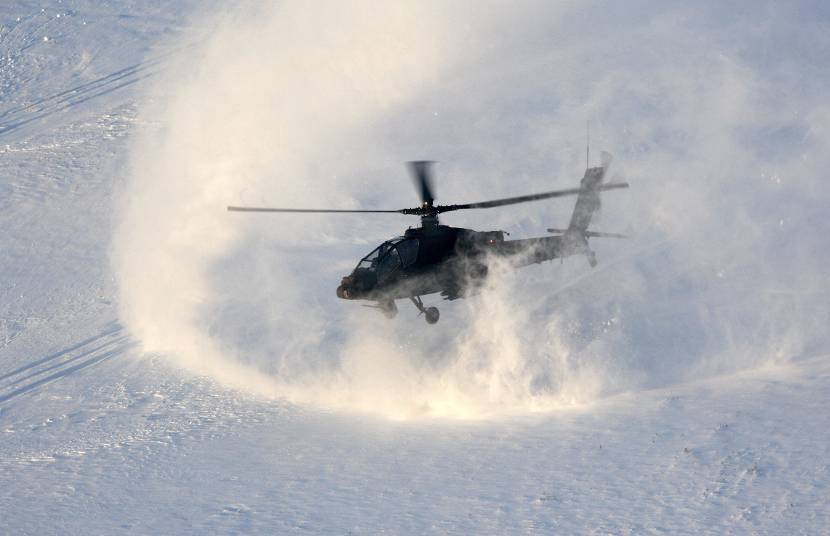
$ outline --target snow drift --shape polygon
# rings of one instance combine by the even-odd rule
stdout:
[[[820,246],[829,226],[820,216],[830,193],[823,175],[830,112],[821,100],[823,80],[795,81],[793,62],[821,62],[809,54],[810,27],[790,13],[765,18],[805,30],[788,54],[753,55],[752,14],[735,19],[712,10],[691,14],[679,3],[656,12],[644,5],[556,8],[539,3],[508,11],[505,5],[335,3],[310,5],[290,2],[222,14],[209,40],[184,52],[148,90],[143,130],[134,140],[113,250],[123,320],[148,351],[165,355],[189,369],[243,389],[296,402],[403,418],[418,415],[474,418],[589,403],[598,396],[748,368],[791,357],[826,342],[827,308],[826,254]],[[628,242],[595,242],[601,265],[593,270],[577,258],[515,272],[498,270],[481,296],[442,306],[442,322],[429,328],[406,307],[394,322],[334,297],[336,282],[375,244],[418,222],[399,217],[243,215],[225,213],[226,204],[327,207],[400,208],[416,202],[401,161],[428,158],[438,160],[438,196],[447,204],[575,185],[584,170],[584,120],[591,119],[595,146],[616,153],[616,168],[633,184],[630,191],[606,193],[600,229],[631,234]],[[573,202],[555,201],[444,217],[444,223],[534,236],[565,221]]]

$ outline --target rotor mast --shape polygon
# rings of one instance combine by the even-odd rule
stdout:
[[[413,161],[408,163],[412,176],[413,181],[422,201],[420,208],[421,226],[426,230],[436,230],[439,224],[438,215],[439,211],[434,205],[434,191],[432,177],[432,168],[434,161]]]

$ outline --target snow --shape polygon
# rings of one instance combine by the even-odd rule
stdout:
[[[821,5],[685,4],[606,6],[447,7],[427,2],[417,6],[182,3],[12,0],[0,13],[0,531],[11,534],[380,534],[822,534],[830,524],[830,346],[826,239],[828,75],[830,13]],[[334,297],[334,286],[359,256],[413,222],[403,219],[243,219],[222,211],[227,203],[404,208],[413,202],[401,160],[439,159],[439,199],[448,203],[520,194],[570,185],[581,175],[585,119],[597,149],[610,149],[632,189],[606,194],[599,229],[632,235],[630,242],[594,241],[601,264],[593,271],[579,258],[495,276],[493,287],[476,299],[440,305],[442,321],[430,327],[404,306],[394,322]],[[530,237],[567,219],[570,204],[540,203],[521,209],[448,216],[445,222]]]

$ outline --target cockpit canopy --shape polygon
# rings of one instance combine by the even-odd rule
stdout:
[[[397,237],[383,243],[362,259],[355,269],[364,269],[377,274],[379,280],[389,275],[400,268],[409,266],[415,262],[417,258],[419,243],[416,238]]]

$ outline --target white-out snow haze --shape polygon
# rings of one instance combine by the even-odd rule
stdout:
[[[670,8],[643,16],[647,6],[559,7],[533,2],[514,9],[495,2],[471,10],[457,3],[378,4],[247,4],[222,15],[210,37],[182,54],[178,64],[152,86],[154,100],[143,112],[148,126],[132,144],[129,182],[114,245],[123,319],[148,351],[166,354],[194,370],[260,393],[328,407],[378,412],[396,417],[430,415],[472,417],[590,402],[598,396],[749,368],[790,358],[817,343],[827,325],[826,256],[819,246],[829,227],[819,216],[830,200],[824,179],[827,107],[820,80],[793,76],[793,60],[818,68],[809,35],[823,30],[788,10],[730,11]],[[226,204],[299,207],[400,208],[417,203],[401,161],[425,158],[439,159],[439,198],[446,202],[469,201],[575,185],[584,169],[585,120],[592,121],[594,148],[612,151],[632,190],[605,194],[601,228],[631,235],[625,242],[594,240],[603,264],[593,272],[581,258],[500,277],[483,296],[445,307],[446,322],[426,330],[413,309],[394,322],[333,298],[336,284],[373,245],[417,222],[398,216],[224,214]],[[456,225],[505,230],[519,236],[538,235],[566,221],[573,202],[564,200],[444,217]],[[800,38],[781,53],[775,28],[758,29],[772,22],[802,26]]]
[[[824,534],[830,524],[830,260],[827,209],[830,205],[830,9],[819,1],[777,2],[473,2],[61,0],[8,0],[0,4],[0,497],[0,534]],[[433,159],[438,204],[474,202],[577,186],[586,168],[586,123],[590,122],[590,166],[611,152],[610,180],[627,180],[631,188],[606,191],[591,229],[628,235],[626,239],[591,238],[599,265],[578,256],[515,270],[494,262],[480,294],[451,302],[424,295],[424,304],[441,308],[441,321],[432,326],[404,299],[394,320],[334,294],[338,284],[371,249],[420,221],[400,214],[264,214],[228,212],[227,205],[395,210],[420,204],[404,162]],[[507,239],[543,236],[568,224],[573,197],[440,215],[444,225],[510,233]]]

